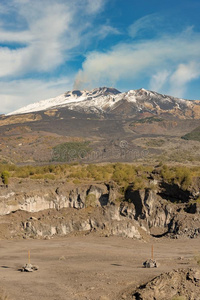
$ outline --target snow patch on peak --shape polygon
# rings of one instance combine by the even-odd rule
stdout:
[[[113,101],[113,97],[116,95],[121,94],[121,92],[114,88],[100,87],[101,88],[96,88],[90,91],[84,90],[82,91],[78,90],[74,90],[66,92],[66,93],[56,97],[44,100],[30,104],[17,110],[7,114],[7,116],[17,114],[29,113],[32,112],[41,111],[54,108],[59,107],[69,106],[69,104],[74,104],[76,107],[77,105],[75,104],[83,102],[85,103],[83,105],[89,106],[95,104],[98,108],[98,106],[103,107],[104,103],[101,103],[105,101],[106,101],[108,106],[108,99]],[[94,103],[90,102],[94,99],[98,99],[99,100]],[[86,103],[86,101],[89,101],[89,103]]]
[[[51,98],[46,100],[42,100],[38,102],[33,103],[26,106],[17,110],[7,114],[7,116],[17,114],[21,114],[31,112],[39,111],[47,109],[55,105],[55,102],[58,105],[63,103],[65,100],[65,94],[63,94],[55,98]]]
[[[21,114],[40,111],[58,108],[65,107],[72,110],[81,110],[87,112],[92,112],[96,111],[100,112],[106,111],[110,111],[116,108],[116,103],[122,101],[126,101],[133,104],[136,110],[141,110],[141,107],[146,107],[146,103],[150,103],[159,107],[162,109],[166,110],[176,106],[176,108],[178,103],[182,107],[188,107],[192,105],[191,103],[192,101],[180,99],[150,91],[143,88],[135,90],[131,90],[122,93],[114,88],[103,87],[99,87],[94,89],[90,91],[86,90],[75,90],[69,91],[59,96],[45,100],[40,101],[29,105],[10,113],[6,116],[17,114]]]
[[[129,102],[136,102],[137,101],[136,98],[136,91],[135,90],[131,90],[126,93],[124,98]]]

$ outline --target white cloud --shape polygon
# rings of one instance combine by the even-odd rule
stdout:
[[[170,75],[170,72],[167,70],[164,70],[160,71],[152,76],[150,80],[150,89],[154,91],[161,91],[166,82],[167,82]]]
[[[14,42],[21,43],[26,43],[24,44],[31,42],[31,35],[29,31],[23,31],[19,32],[11,31],[10,32],[0,29],[0,41],[3,42],[10,42],[10,43]]]
[[[196,64],[200,63],[200,35],[190,30],[190,36],[187,30],[179,34],[164,36],[151,40],[135,41],[131,43],[122,43],[115,46],[107,52],[91,52],[87,54],[81,70],[78,72],[74,86],[77,88],[89,88],[101,85],[115,85],[121,80],[139,79],[148,78],[152,87],[152,76],[154,76],[154,81],[162,87],[168,78],[166,71],[158,81],[158,74],[164,70],[168,70],[167,72],[172,73],[181,64],[188,64],[192,59]],[[177,72],[177,76],[180,76],[181,72]],[[156,77],[152,74],[157,74]]]
[[[24,20],[26,20],[28,29],[24,31],[12,31],[0,29],[0,42],[10,42],[25,43],[25,45],[14,50],[10,50],[9,47],[0,48],[0,63],[1,67],[0,76],[5,76],[17,74],[22,74],[33,71],[47,71],[54,68],[64,61],[64,52],[66,49],[70,49],[77,43],[68,36],[69,40],[68,46],[66,46],[65,41],[66,41],[65,32],[68,32],[72,21],[73,13],[71,15],[67,9],[67,7],[61,3],[53,3],[47,2],[50,4],[41,8],[40,3],[36,0],[34,2],[26,1],[14,1],[18,9],[18,15]]]
[[[20,80],[15,80],[7,82],[0,82],[0,99],[1,105],[0,112],[4,113],[8,113],[34,102],[41,101],[39,100],[51,98],[63,93],[66,91],[71,90],[71,88],[74,76],[70,78],[66,77],[62,77],[58,79],[53,77],[51,80],[36,80],[32,79]]]
[[[121,33],[106,20],[105,24],[95,25],[95,16],[103,10],[107,0],[44,0],[41,6],[41,0],[11,0],[0,3],[0,44],[6,44],[0,48],[0,77],[4,80],[0,83],[1,111],[8,112],[35,101],[55,96],[72,87],[72,81],[67,77],[60,77],[47,80],[19,79],[34,74],[34,78],[39,78],[40,74],[45,77],[46,73],[50,77],[55,69],[65,63],[67,75],[69,73],[67,62],[73,60],[76,55],[83,54],[88,45],[98,45],[98,40],[104,39],[110,35],[120,35]],[[169,90],[181,95],[190,81],[200,76],[198,70],[200,62],[200,35],[194,32],[192,26],[179,34],[173,34],[166,36],[160,36],[155,39],[143,40],[134,39],[150,29],[158,33],[156,28],[160,19],[155,13],[138,20],[129,27],[129,34],[135,41],[119,44],[104,52],[96,51],[86,53],[85,60],[76,77],[75,88],[91,88],[103,85],[109,85],[113,86],[120,81],[148,78],[150,87],[159,91],[169,85]],[[34,94],[29,91],[34,89]],[[125,37],[121,35],[123,41]]]
[[[93,26],[95,15],[102,11],[106,0],[78,0],[74,1],[68,0],[44,0],[41,4],[40,0],[10,0],[0,4],[0,44],[5,46],[0,46],[0,76],[2,80],[0,83],[0,89],[1,113],[7,113],[35,101],[52,97],[71,89],[73,85],[74,75],[74,71],[67,70],[67,63],[65,73],[70,75],[71,79],[68,77],[58,77],[51,78],[53,76],[49,72],[55,70],[59,66],[73,59],[87,41],[87,37],[100,39],[115,31],[112,27],[102,25],[97,28],[98,34],[93,32],[95,27]],[[33,78],[39,78],[41,73],[42,79],[26,79],[27,73],[30,78],[33,74]],[[50,79],[44,79],[47,74]]]
[[[178,97],[182,97],[183,96],[187,86],[187,82],[188,83],[194,79],[196,79],[200,77],[200,62],[197,63],[193,61],[186,64],[180,64],[170,78],[170,83],[171,87],[170,88],[170,92],[174,95]]]
[[[101,39],[103,39],[107,37],[107,36],[112,34],[115,35],[119,35],[120,33],[121,32],[117,29],[109,25],[102,25],[97,31],[96,36],[97,36]]]
[[[86,6],[86,10],[87,12],[92,14],[97,12],[101,10],[105,2],[105,0],[87,0]]]
[[[154,13],[154,14],[147,15],[137,20],[131,25],[129,27],[128,31],[130,36],[133,38],[147,31],[156,31],[157,29],[157,25],[161,23],[161,17]]]
[[[94,14],[101,10],[105,1],[101,0],[98,1],[94,0],[78,0],[75,2],[67,0],[47,0],[42,6],[40,0],[10,0],[10,6],[6,8],[10,10],[10,14],[16,18],[18,27],[13,24],[13,29],[6,18],[1,21],[0,26],[0,43],[6,43],[8,46],[15,42],[22,45],[13,50],[10,46],[4,47],[0,47],[0,66],[1,64],[0,76],[15,76],[25,74],[33,71],[42,72],[46,72],[55,68],[70,59],[73,55],[73,49],[79,45],[87,35],[82,33],[90,27],[93,21],[93,17],[88,16],[85,23],[85,16],[89,14]],[[105,36],[112,32],[111,28],[105,27],[101,34]]]

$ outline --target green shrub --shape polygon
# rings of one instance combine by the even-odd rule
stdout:
[[[193,140],[200,141],[200,126],[198,126],[198,127],[189,133],[185,134],[187,135],[182,136],[182,139],[189,140]]]
[[[53,152],[52,161],[65,162],[69,162],[77,159],[81,159],[87,156],[87,155],[91,150],[91,148],[89,146],[90,142],[86,141],[84,142],[68,142],[61,144],[58,145],[53,148]]]
[[[5,172],[4,170],[1,174],[1,178],[4,185],[8,185],[8,178],[10,177],[10,173],[9,172],[5,170]]]
[[[167,165],[163,165],[161,169],[160,173],[163,179],[168,182],[171,183],[171,181],[173,177],[172,173],[168,166]]]
[[[29,171],[26,169],[21,168],[15,172],[15,177],[20,178],[28,178],[29,176]]]
[[[162,177],[166,182],[171,183],[177,184],[184,190],[186,190],[192,183],[193,173],[192,175],[192,170],[186,167],[179,167],[169,168],[168,166],[164,165],[163,165],[161,169],[160,173]]]
[[[74,179],[73,182],[75,184],[80,184],[80,180],[76,179]]]
[[[125,164],[118,163],[114,165],[114,169],[112,177],[112,180],[116,182],[117,184],[122,185],[135,181],[136,171],[134,166]]]
[[[145,180],[139,177],[135,179],[133,183],[133,188],[134,190],[138,190],[145,189],[146,188],[146,184]]]
[[[180,167],[175,169],[175,177],[174,182],[177,183],[185,190],[189,187],[192,182],[192,179],[191,172],[188,168],[184,167]]]
[[[200,197],[198,197],[195,201],[200,204]]]
[[[131,126],[135,126],[134,125],[139,123],[140,124],[144,124],[148,123],[146,124],[151,124],[155,122],[162,122],[163,120],[162,118],[152,117],[145,117],[147,118],[143,118],[135,121],[130,124]]]
[[[151,147],[160,147],[164,145],[165,144],[165,140],[161,139],[151,139],[146,142],[146,146]]]
[[[45,179],[55,180],[56,178],[54,174],[45,174],[44,176],[44,180]]]
[[[85,205],[86,209],[88,207],[95,207],[96,205],[96,196],[93,194],[91,193],[86,196]]]

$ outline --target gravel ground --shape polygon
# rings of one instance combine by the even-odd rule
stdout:
[[[0,247],[0,279],[1,285],[6,291],[11,300],[25,299],[34,300],[40,299],[45,300],[105,300],[128,299],[128,294],[132,291],[140,284],[144,283],[158,275],[164,272],[170,271],[175,268],[180,268],[196,266],[195,256],[198,256],[200,252],[200,239],[192,239],[172,240],[165,238],[148,241],[143,241],[128,239],[117,237],[101,237],[94,235],[84,236],[83,235],[74,236],[44,240],[29,239],[25,240],[1,240]],[[159,268],[146,269],[141,266],[145,260],[151,257],[151,253],[152,243],[154,247],[154,257],[160,265]],[[31,273],[19,272],[18,269],[28,262],[28,253],[29,249],[31,254],[31,263],[38,266],[39,270]]]

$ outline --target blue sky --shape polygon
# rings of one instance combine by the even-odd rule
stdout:
[[[200,99],[200,5],[200,0],[139,0],[70,0],[0,0],[0,113],[7,113],[30,103],[56,96],[72,89],[90,89],[101,86],[111,86],[123,91],[133,89],[144,88],[179,97],[190,99]]]

